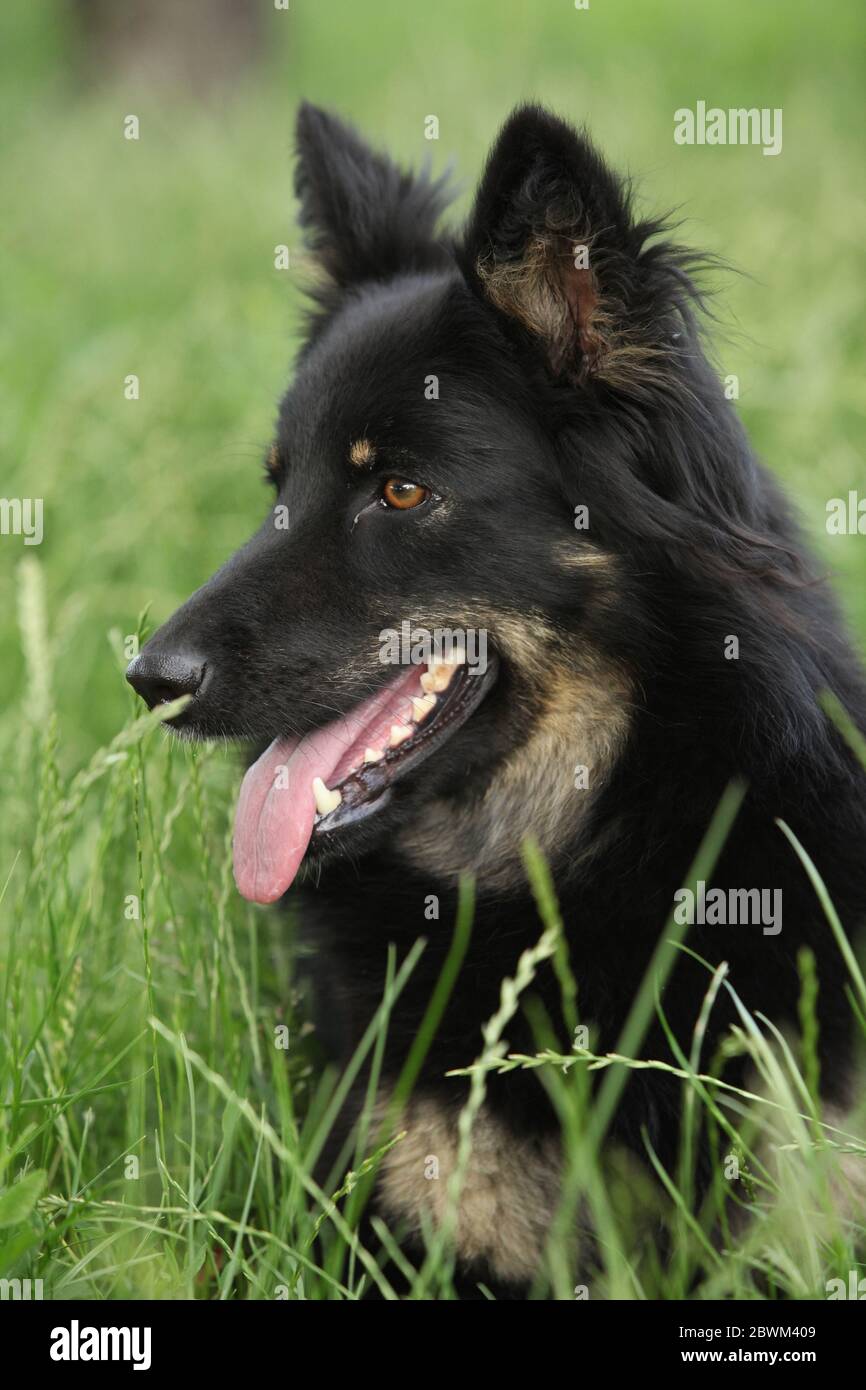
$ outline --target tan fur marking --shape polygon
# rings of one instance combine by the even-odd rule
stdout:
[[[278,450],[276,444],[272,444],[269,449],[266,456],[265,464],[267,471],[272,478],[276,479],[279,471],[279,463]]]
[[[487,1109],[482,1109],[473,1128],[473,1146],[459,1204],[456,1237],[457,1252],[464,1260],[486,1260],[495,1276],[507,1280],[531,1280],[541,1262],[548,1226],[556,1210],[561,1178],[561,1159],[557,1138],[533,1139],[508,1133]],[[394,1128],[407,1130],[406,1136],[383,1157],[377,1198],[387,1218],[405,1221],[413,1232],[420,1233],[428,1218],[437,1225],[446,1213],[448,1183],[457,1161],[457,1121],[460,1106],[449,1107],[428,1097],[413,1098]],[[437,1160],[439,1177],[426,1177],[431,1157]]]
[[[487,263],[478,262],[477,271],[489,298],[503,312],[517,318],[531,332],[551,342],[560,343],[572,330],[567,300],[561,293],[552,271],[549,239],[537,238],[527,243],[521,261]]]
[[[663,350],[648,339],[640,326],[632,323],[621,302],[601,289],[605,279],[603,258],[593,245],[593,238],[574,229],[572,212],[565,210],[558,215],[549,214],[547,227],[529,240],[519,260],[499,261],[489,257],[476,262],[476,272],[491,302],[544,341],[553,371],[584,381],[591,376],[625,389],[640,389],[648,383],[665,384]],[[574,260],[574,245],[588,247],[590,267],[577,267]]]
[[[581,541],[559,542],[554,546],[553,553],[554,562],[558,567],[568,570],[578,570],[589,569],[603,573],[613,574],[615,570],[615,561],[613,556],[597,547]]]
[[[396,842],[411,864],[424,872],[453,880],[466,871],[476,875],[482,888],[504,892],[525,880],[519,847],[527,832],[534,835],[544,853],[556,864],[559,844],[586,814],[627,736],[632,689],[626,675],[579,641],[573,654],[560,651],[552,629],[537,615],[477,614],[463,618],[467,626],[487,627],[498,647],[527,681],[527,694],[541,703],[541,712],[527,741],[515,748],[477,802],[443,797],[430,802]],[[574,786],[577,765],[588,769],[588,788]]]
[[[866,1160],[860,1153],[843,1153],[838,1156],[838,1168],[831,1177],[831,1188],[836,1212],[840,1215],[855,1221],[862,1220],[866,1205]],[[861,1136],[863,1128],[863,1114],[850,1113],[842,1106],[826,1104],[823,1111],[823,1119],[827,1125],[851,1135]],[[844,1139],[830,1130],[825,1132],[827,1139],[844,1144]]]
[[[376,455],[375,447],[369,439],[361,438],[351,444],[349,452],[349,461],[354,467],[367,468],[374,462]]]

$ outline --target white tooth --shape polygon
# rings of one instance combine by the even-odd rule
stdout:
[[[391,727],[389,744],[391,748],[395,748],[412,735],[412,729],[403,725],[396,724]]]
[[[435,684],[433,676],[431,675],[429,671],[425,671],[420,678],[421,687],[428,693],[433,693],[435,689]]]
[[[384,755],[381,750],[366,747],[364,755],[364,763],[367,764],[376,762],[382,759]]]
[[[429,669],[431,680],[429,685],[425,685],[422,676],[422,686],[430,692],[442,692],[447,688],[460,662],[442,661],[432,663]]]
[[[434,693],[429,693],[422,697],[413,697],[412,702],[414,713],[414,721],[421,722],[434,707],[436,703],[436,697]]]
[[[313,780],[312,788],[318,813],[324,816],[328,814],[342,803],[342,793],[336,789],[330,789],[326,786],[321,778],[317,777]]]

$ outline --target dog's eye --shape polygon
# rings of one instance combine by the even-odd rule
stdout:
[[[421,485],[401,479],[391,478],[386,481],[381,492],[381,500],[385,506],[396,509],[405,510],[419,506],[429,498],[430,494],[429,490]]]

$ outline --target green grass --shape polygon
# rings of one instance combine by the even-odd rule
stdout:
[[[232,752],[181,748],[141,725],[121,673],[144,607],[158,623],[251,531],[266,502],[256,475],[298,337],[298,278],[272,269],[276,243],[300,252],[290,193],[289,154],[293,110],[301,96],[338,106],[408,161],[455,159],[470,186],[495,128],[515,100],[534,95],[591,127],[613,160],[640,177],[645,207],[684,206],[685,236],[750,273],[718,284],[719,368],[740,378],[740,409],[759,450],[801,505],[805,528],[837,583],[861,646],[866,635],[866,538],[826,535],[825,501],[866,485],[862,446],[866,360],[859,296],[866,270],[866,204],[852,191],[863,163],[864,10],[853,0],[824,13],[811,3],[593,4],[587,14],[562,4],[297,4],[288,15],[267,13],[268,49],[261,69],[214,98],[137,75],[81,84],[62,6],[4,5],[0,41],[3,186],[14,193],[0,232],[5,309],[0,324],[2,495],[45,498],[45,542],[38,548],[0,537],[0,1277],[42,1277],[47,1296],[93,1298],[350,1297],[384,1276],[350,1235],[374,1154],[400,1133],[369,1131],[336,1204],[308,1176],[342,1080],[323,1069],[297,990],[293,924],[238,900],[227,854],[239,768]],[[675,1173],[641,1170],[600,1144],[628,1067],[662,1065],[640,1051],[658,980],[647,980],[619,1061],[572,1049],[539,1018],[537,1055],[508,1060],[507,1015],[532,995],[522,990],[549,955],[569,1002],[570,967],[558,944],[554,894],[530,848],[526,865],[539,901],[539,957],[515,962],[500,1016],[479,1039],[473,1095],[492,1065],[536,1068],[578,1153],[537,1292],[564,1298],[588,1281],[591,1297],[825,1297],[825,1281],[858,1266],[865,1219],[837,1202],[843,1165],[864,1167],[864,1117],[821,1117],[814,1094],[814,982],[804,958],[801,1036],[793,1049],[745,1011],[725,1047],[753,1060],[754,1094],[732,1093],[717,1080],[724,1057],[704,1057],[698,1036],[671,1040],[686,1101],[681,1161]],[[785,150],[777,160],[752,149],[676,149],[671,138],[673,109],[696,102],[784,107]],[[720,1176],[702,1210],[690,1201],[692,1156],[702,1130],[741,1166],[739,1184]],[[568,1255],[565,1235],[576,1202],[588,1203],[601,1239],[602,1265],[589,1279]],[[445,1230],[414,1279],[417,1292],[448,1297],[453,1264]],[[367,1042],[373,1057],[402,977],[397,968]],[[587,1081],[593,1068],[607,1070],[603,1109],[591,1110]],[[707,1005],[738,981],[707,971]],[[141,141],[123,141],[120,123],[130,111],[141,117]],[[720,1250],[706,1235],[715,1221],[734,1222]],[[422,139],[426,114],[440,116],[439,144]],[[658,1256],[657,1223],[671,1231],[673,1256]],[[141,377],[140,400],[123,398],[127,373]],[[854,925],[827,921],[842,950]],[[466,896],[453,963],[472,915]],[[853,970],[850,1007],[865,1012]],[[461,1132],[464,1157],[471,1147],[471,1111]],[[751,1219],[731,1218],[737,1198]]]

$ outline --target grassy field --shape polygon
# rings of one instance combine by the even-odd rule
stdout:
[[[637,176],[647,208],[681,207],[684,239],[718,253],[749,275],[717,282],[718,368],[740,379],[740,410],[760,452],[798,500],[807,532],[833,574],[861,646],[866,642],[866,536],[827,536],[826,500],[866,488],[864,460],[866,209],[862,188],[866,14],[859,0],[703,3],[520,3],[293,2],[288,14],[265,7],[266,49],[260,65],[227,89],[206,92],[141,71],[85,73],[65,5],[14,0],[0,10],[0,172],[8,203],[0,234],[4,312],[0,321],[0,436],[3,496],[44,498],[44,543],[0,535],[0,1277],[42,1278],[47,1298],[347,1298],[384,1279],[346,1226],[352,1202],[313,1192],[308,1172],[341,1080],[321,1071],[294,983],[292,924],[240,902],[230,877],[229,835],[239,762],[225,750],[177,748],[140,722],[122,675],[131,636],[161,620],[245,538],[266,506],[259,465],[296,345],[301,277],[273,269],[274,246],[285,242],[299,261],[290,184],[291,128],[299,98],[336,106],[409,162],[455,163],[465,182],[461,212],[496,126],[518,99],[536,96],[592,130],[613,161]],[[581,1181],[604,1242],[590,1297],[824,1297],[826,1280],[855,1268],[864,1217],[841,1215],[834,1198],[845,1163],[865,1165],[864,1120],[844,1133],[821,1128],[810,1099],[809,965],[806,961],[800,1069],[748,1016],[732,1044],[753,1052],[762,1098],[727,1095],[697,1077],[692,1039],[679,1039],[689,1105],[680,1173],[636,1175],[584,1148]],[[702,1213],[689,1210],[691,1140],[704,1124],[744,1168],[752,1223],[736,1254],[720,1254],[705,1236],[725,1196],[719,1186]],[[755,148],[677,148],[672,139],[674,109],[696,103],[784,108],[784,150],[774,159]],[[605,1126],[587,1112],[585,1056],[542,1068],[575,1135]],[[538,1292],[567,1298],[581,1281],[557,1239]],[[447,1245],[435,1243],[415,1291],[449,1296]],[[540,949],[553,950],[556,914],[538,866]],[[659,1221],[672,1232],[674,1256],[662,1261],[650,1231]],[[424,116],[439,116],[439,142],[424,140]],[[127,114],[139,116],[140,140],[122,138]],[[123,394],[130,373],[140,378],[139,400]],[[327,1258],[313,1256],[315,1231],[323,1233]]]

